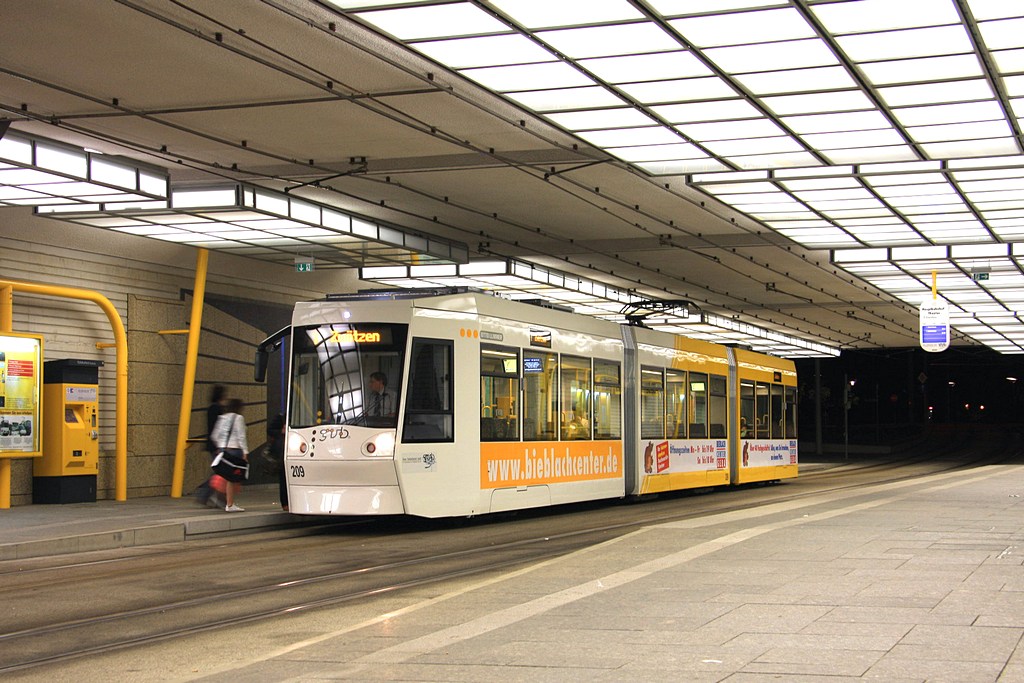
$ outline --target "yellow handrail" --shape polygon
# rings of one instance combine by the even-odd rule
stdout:
[[[126,333],[118,312],[106,297],[96,292],[60,286],[39,284],[0,279],[0,331],[14,331],[9,329],[13,325],[13,291],[92,301],[101,307],[111,324],[115,340],[116,356],[115,384],[116,388],[115,427],[115,500],[127,501],[127,434],[128,354]],[[10,508],[10,460],[0,458],[0,508]],[[3,499],[6,492],[6,506]]]

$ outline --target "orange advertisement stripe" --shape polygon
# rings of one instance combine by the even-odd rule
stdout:
[[[621,478],[623,474],[621,441],[582,441],[578,442],[506,442],[481,444],[480,455],[480,487],[484,489]]]

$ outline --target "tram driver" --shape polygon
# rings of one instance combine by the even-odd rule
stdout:
[[[394,394],[387,389],[387,377],[385,373],[379,371],[370,374],[369,383],[370,392],[368,397],[366,414],[371,417],[394,417],[395,413],[395,405]]]

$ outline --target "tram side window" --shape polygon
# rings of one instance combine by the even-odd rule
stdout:
[[[783,393],[784,387],[779,384],[770,384],[771,424],[770,432],[773,439],[779,439],[784,438],[784,420]]]
[[[677,370],[666,370],[666,398],[667,404],[666,437],[672,439],[682,439],[687,438],[687,428],[689,420],[689,412],[687,404],[686,372]]]
[[[480,428],[480,440],[485,441],[515,441],[519,439],[518,428],[517,404],[519,393],[519,357],[518,350],[514,348],[489,345],[481,345],[481,364],[480,395],[481,399]]]
[[[563,355],[561,359],[560,373],[561,399],[561,440],[589,440],[591,436],[591,403],[592,391],[591,382],[592,376],[590,359]]]
[[[693,439],[708,438],[708,400],[709,396],[708,375],[704,373],[691,373],[689,375],[689,383],[691,403],[690,411],[689,438]]]
[[[759,439],[765,439],[769,438],[770,433],[769,429],[770,419],[769,387],[768,383],[758,382],[755,385],[755,437]]]
[[[524,440],[554,440],[556,436],[558,410],[557,406],[558,396],[558,366],[557,357],[553,354],[528,349],[523,352],[523,403],[522,407],[523,419],[522,428]]]
[[[785,438],[793,439],[797,437],[797,387],[785,387]]]
[[[728,402],[726,389],[727,381],[725,376],[717,375],[710,375],[709,382],[708,438],[726,439],[726,425],[728,421]]]
[[[756,421],[755,390],[754,382],[743,379],[740,383],[740,438],[753,438]]]
[[[621,437],[621,393],[620,370],[619,364],[612,361],[594,360],[594,439],[617,439]]]
[[[453,346],[451,341],[415,338],[412,344],[409,382],[406,396],[405,419],[403,433],[403,442],[451,442],[454,438],[453,409]]]
[[[645,367],[641,369],[641,438],[648,439],[665,439],[665,392],[663,370],[654,368]]]

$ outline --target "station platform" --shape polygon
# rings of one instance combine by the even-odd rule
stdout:
[[[168,496],[135,498],[122,502],[104,500],[88,503],[62,504],[36,504],[0,510],[0,561],[182,541],[219,534],[273,527],[311,524],[308,517],[299,517],[282,512],[278,499],[277,484],[245,486],[237,502],[246,510],[240,513],[227,513],[221,508],[212,508],[199,504],[190,494],[174,500]]]
[[[1006,683],[1024,681],[1024,464],[953,470],[916,479],[810,495],[770,505],[650,526],[580,551],[487,578],[469,577],[446,587],[446,592],[384,598],[361,609],[332,613],[295,642],[270,644],[260,657],[203,673],[196,680],[387,681],[584,681],[761,682],[814,683],[875,680],[890,683]]]
[[[252,657],[218,657],[223,666],[190,674],[181,680],[214,680],[491,681],[653,681],[808,682],[878,680],[890,682],[1024,682],[1024,464],[1001,464],[947,471],[913,479],[807,495],[763,506],[652,525],[588,548],[514,570],[450,581],[441,594],[434,589],[378,597],[326,617],[310,616],[318,627],[298,630],[283,643],[279,627],[255,633]],[[16,508],[0,512],[0,559],[194,538],[206,534],[287,524],[295,519],[279,511],[275,487],[250,487],[243,492],[244,514],[200,507],[191,499],[160,499]]]

